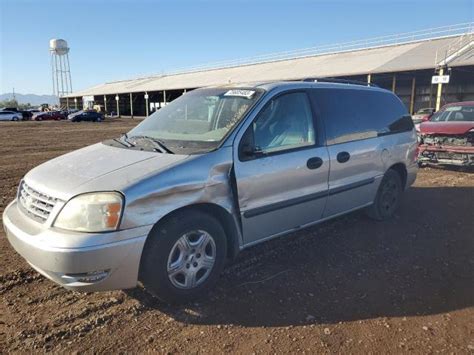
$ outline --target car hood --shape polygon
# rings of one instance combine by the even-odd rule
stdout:
[[[131,184],[151,174],[155,174],[187,158],[187,155],[163,154],[154,152],[120,148],[98,143],[61,156],[46,162],[31,170],[25,177],[25,182],[38,191],[60,199],[65,200],[80,193],[95,191],[121,191]]]
[[[468,122],[463,122],[457,121],[459,122],[423,122],[420,126],[420,130],[422,134],[444,134],[461,135],[467,133],[469,130],[474,129],[474,122],[466,121]]]

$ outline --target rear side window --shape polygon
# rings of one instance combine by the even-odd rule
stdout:
[[[390,93],[368,90],[344,89],[314,89],[313,94],[319,115],[323,118],[326,130],[327,145],[329,145],[370,138],[399,132],[410,131],[413,129],[413,123],[405,107],[396,96]]]

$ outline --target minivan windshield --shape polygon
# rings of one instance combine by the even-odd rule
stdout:
[[[474,106],[467,106],[458,105],[454,106],[449,106],[444,109],[437,112],[431,117],[430,121],[435,122],[444,122],[467,121],[474,121]]]
[[[194,90],[183,95],[157,111],[151,115],[122,138],[131,143],[135,143],[134,137],[140,141],[144,138],[157,142],[170,152],[186,154],[201,153],[215,149],[227,134],[241,119],[262,94],[262,90],[258,89],[211,88]]]

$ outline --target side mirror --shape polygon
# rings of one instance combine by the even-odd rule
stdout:
[[[255,155],[255,150],[252,144],[246,143],[241,146],[241,150],[242,156],[247,157],[251,157]]]
[[[253,158],[262,156],[264,153],[259,147],[255,147],[251,144],[245,143],[240,146],[239,152],[239,156],[240,160],[244,161],[253,159]]]
[[[253,132],[253,126],[250,126],[247,130],[242,139],[239,146],[239,159],[243,161],[248,160],[264,155],[264,153],[260,147],[255,145],[254,137]]]

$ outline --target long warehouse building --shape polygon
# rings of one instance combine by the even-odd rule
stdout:
[[[217,65],[191,69],[187,71],[106,83],[59,98],[63,107],[74,108],[98,107],[105,112],[126,116],[145,116],[189,90],[207,86],[233,84],[241,82],[262,82],[280,80],[301,80],[305,78],[342,78],[372,83],[395,92],[405,104],[411,113],[421,108],[432,107],[438,108],[445,103],[460,101],[474,100],[474,39],[473,24],[463,24],[449,28],[435,29],[348,43],[274,55],[246,60],[234,61]],[[433,82],[433,76],[437,76],[441,83]]]

